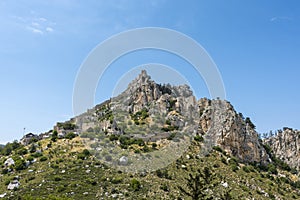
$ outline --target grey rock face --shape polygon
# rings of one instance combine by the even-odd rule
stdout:
[[[299,169],[300,169],[300,131],[291,129],[290,128],[286,128],[282,131],[284,132],[279,132],[276,136],[264,139],[263,142],[269,146],[270,146],[275,156],[279,158],[288,164],[292,167]]]
[[[247,162],[256,162],[265,164],[269,162],[269,158],[262,144],[259,140],[257,132],[246,123],[242,116],[236,113],[233,107],[229,102],[220,100],[214,100],[202,99],[198,101],[201,116],[200,119],[199,128],[198,132],[204,135],[204,148],[210,148],[214,146],[219,146],[223,149],[228,153],[238,158],[242,161]]]

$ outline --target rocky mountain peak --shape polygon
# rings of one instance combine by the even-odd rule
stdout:
[[[169,84],[161,84],[157,83],[151,79],[146,70],[142,70],[140,74],[130,83],[127,88],[122,94],[114,99],[119,102],[122,101],[123,105],[128,106],[131,112],[135,112],[147,107],[151,104],[168,104],[169,101],[173,102],[177,101],[177,107],[181,107],[180,109],[182,110],[187,110],[189,105],[196,105],[196,100],[189,86],[187,85],[172,86]],[[168,105],[164,106],[161,108],[168,107]],[[186,107],[185,109],[183,108],[182,107]]]

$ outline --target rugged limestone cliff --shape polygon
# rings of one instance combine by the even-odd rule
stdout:
[[[98,126],[103,131],[114,134],[132,133],[132,130],[137,130],[135,126],[139,127],[139,132],[143,132],[144,138],[151,138],[151,134],[158,138],[162,128],[172,132],[170,128],[184,130],[189,125],[188,133],[192,134],[199,133],[204,137],[203,152],[209,152],[213,146],[219,146],[230,154],[245,162],[255,162],[265,164],[271,161],[264,148],[252,123],[244,119],[242,115],[237,113],[229,102],[222,100],[209,100],[205,98],[201,99],[197,102],[189,86],[185,85],[181,86],[162,85],[154,82],[144,69],[139,76],[129,84],[126,90],[118,96],[103,104],[97,106],[91,110],[89,115],[85,115],[85,120],[81,119],[76,121],[87,121],[80,126],[87,129],[89,125]],[[191,127],[198,127],[198,130],[191,131]],[[140,133],[136,132],[130,136],[136,136]],[[196,124],[196,126],[189,126],[192,123]]]
[[[205,136],[204,147],[209,148],[212,146],[220,146],[227,152],[231,155],[235,156],[242,161],[247,162],[255,162],[265,164],[270,161],[269,157],[260,140],[256,131],[251,127],[250,123],[246,122],[241,114],[237,114],[233,107],[229,102],[221,100],[214,100],[202,99],[197,103],[199,103],[200,113],[201,117],[198,132]]]
[[[299,169],[300,167],[300,131],[291,129],[289,128],[284,128],[284,130],[279,132],[276,136],[271,137],[264,139],[264,143],[268,145],[271,149],[277,158],[279,158],[288,164],[292,167]]]

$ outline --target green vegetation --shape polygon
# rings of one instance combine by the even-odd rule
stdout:
[[[122,172],[108,166],[94,157],[92,150],[85,149],[81,137],[76,137],[71,140],[67,139],[56,139],[56,142],[52,142],[51,138],[39,141],[39,144],[33,143],[28,146],[24,146],[15,143],[2,147],[1,153],[11,152],[10,154],[0,157],[1,170],[2,176],[0,180],[0,194],[7,193],[7,199],[116,199],[168,199],[269,199],[299,199],[300,180],[297,171],[287,170],[282,163],[277,161],[272,157],[276,162],[265,166],[255,163],[248,164],[239,162],[237,158],[230,156],[221,147],[214,147],[211,153],[202,157],[198,157],[201,144],[195,137],[186,153],[168,166],[153,172],[138,173],[134,174]],[[109,135],[105,139],[109,142],[119,142],[128,148],[132,148],[132,154],[137,153],[142,154],[157,148],[159,143],[146,143],[142,140],[116,135]],[[20,180],[20,188],[16,191],[8,191],[7,186],[17,176]],[[16,164],[10,167],[5,167],[4,163],[7,158],[13,158]],[[106,151],[105,160],[113,160],[111,152]],[[32,146],[36,147],[35,152],[29,153]],[[51,148],[46,149],[50,144]],[[273,153],[268,149],[268,153]],[[31,164],[27,166],[26,162]]]
[[[66,130],[72,130],[76,129],[76,125],[70,122],[67,122],[63,123],[57,123],[57,125],[58,127],[63,129]]]
[[[65,138],[70,139],[71,140],[77,136],[74,132],[70,132],[66,134]]]
[[[255,129],[256,127],[252,122],[250,118],[248,117],[246,117],[245,122],[247,124],[252,128]]]
[[[142,110],[135,113],[131,115],[131,119],[134,121],[135,125],[145,124],[145,118],[146,120],[149,116],[148,111],[146,108],[143,108]]]

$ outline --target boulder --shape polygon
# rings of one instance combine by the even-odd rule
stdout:
[[[10,166],[15,164],[15,162],[12,158],[8,158],[4,163],[5,166]]]
[[[14,190],[18,188],[19,188],[20,184],[21,183],[17,180],[14,180],[10,183],[9,184],[7,187],[8,190]]]
[[[119,164],[121,165],[125,165],[124,166],[128,164],[128,158],[126,156],[122,156],[119,160]]]

